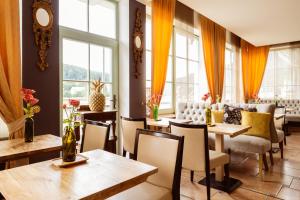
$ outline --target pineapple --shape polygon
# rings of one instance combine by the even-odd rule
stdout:
[[[104,83],[99,80],[96,80],[92,82],[91,93],[89,97],[89,107],[91,111],[103,111],[105,106],[105,97],[101,92],[104,86]]]

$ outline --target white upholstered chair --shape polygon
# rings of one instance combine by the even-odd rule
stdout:
[[[110,125],[102,122],[87,120],[85,120],[84,130],[83,133],[81,147],[80,152],[84,152],[99,149],[105,150],[109,139],[110,127]]]
[[[185,142],[183,156],[183,162],[182,167],[185,169],[191,170],[191,180],[193,183],[194,171],[205,171],[206,173],[207,195],[209,200],[210,194],[210,170],[214,169],[220,166],[224,166],[225,170],[225,181],[229,176],[229,155],[225,153],[209,150],[208,145],[208,133],[206,125],[192,125],[170,122],[171,135],[181,135],[185,137]]]
[[[136,137],[135,152],[137,156],[137,160],[150,165],[158,167],[158,173],[148,177],[147,181],[123,192],[116,195],[108,199],[117,200],[131,200],[135,199],[144,200],[180,200],[180,186],[181,170],[183,149],[184,137],[180,136],[176,136],[164,133],[160,133],[155,131],[138,129]]]
[[[134,149],[136,136],[136,130],[139,129],[146,129],[146,118],[131,118],[121,117],[121,129],[123,140],[123,156],[126,157],[126,152],[128,152],[130,158],[133,158],[134,153]]]

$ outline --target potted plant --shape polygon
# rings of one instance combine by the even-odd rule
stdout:
[[[82,124],[79,122],[79,118],[80,114],[78,113],[78,109],[80,105],[80,100],[70,99],[69,101],[69,105],[64,104],[63,107],[63,111],[64,109],[67,118],[63,120],[64,125],[65,123],[64,134],[62,140],[63,147],[62,154],[64,163],[65,162],[71,162],[75,161],[76,157],[76,136],[74,130],[76,128]]]
[[[25,142],[31,142],[33,141],[34,133],[34,120],[33,118],[35,114],[40,112],[40,106],[36,105],[39,101],[40,100],[34,97],[35,91],[35,90],[23,88],[21,90],[21,94],[24,104],[23,111],[24,109],[25,117],[25,135],[24,133]]]

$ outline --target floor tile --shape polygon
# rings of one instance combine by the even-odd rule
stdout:
[[[292,189],[287,187],[283,187],[277,196],[280,198],[288,200],[299,200],[300,198],[300,191]]]
[[[290,186],[290,188],[295,189],[300,191],[300,179],[298,179],[294,178]]]
[[[241,188],[239,188],[233,192],[230,196],[234,199],[239,200],[264,200],[268,197],[267,196],[253,191]]]

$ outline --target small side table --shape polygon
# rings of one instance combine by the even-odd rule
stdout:
[[[83,111],[81,108],[79,111],[81,115],[81,119],[82,121],[87,120],[99,121],[103,122],[107,122],[107,121],[111,122],[112,129],[112,133],[109,138],[108,146],[106,150],[112,153],[116,154],[116,145],[117,137],[115,133],[116,131],[116,127],[117,111],[115,110],[99,112],[97,111]]]

